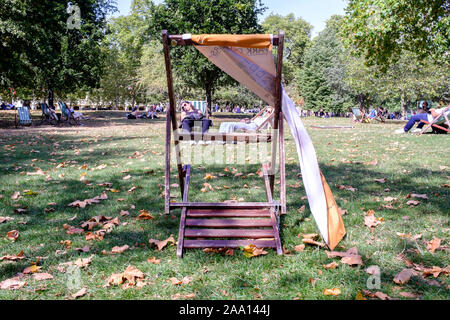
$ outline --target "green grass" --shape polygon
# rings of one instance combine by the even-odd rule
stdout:
[[[393,135],[399,124],[353,124],[354,129],[313,129],[311,125],[349,125],[349,119],[304,119],[305,124],[313,140],[322,170],[340,207],[349,211],[343,218],[348,233],[336,250],[343,251],[356,246],[365,266],[350,267],[327,257],[325,249],[307,245],[303,252],[278,256],[273,249],[265,256],[246,258],[238,248],[232,256],[204,252],[200,250],[186,250],[183,260],[176,257],[176,246],[170,245],[160,251],[149,246],[148,239],[167,239],[171,234],[178,237],[179,210],[168,216],[164,215],[164,201],[161,195],[164,182],[164,147],[165,119],[126,121],[123,112],[88,112],[92,119],[81,127],[53,127],[47,126],[6,130],[0,130],[1,154],[0,216],[9,216],[15,220],[0,224],[0,256],[24,252],[25,259],[14,262],[0,261],[0,281],[13,277],[37,260],[42,272],[51,273],[55,279],[38,282],[25,275],[26,286],[18,290],[0,290],[0,299],[70,299],[76,288],[68,289],[68,274],[57,270],[59,264],[95,254],[91,264],[82,270],[80,287],[87,287],[89,293],[80,299],[173,299],[177,293],[183,295],[195,293],[195,299],[354,299],[359,291],[367,289],[365,267],[375,265],[381,269],[381,286],[379,290],[394,298],[402,298],[398,293],[404,291],[414,293],[424,299],[448,299],[448,277],[442,274],[436,279],[442,286],[433,286],[420,276],[414,276],[405,286],[393,283],[393,277],[407,266],[399,257],[400,253],[413,262],[429,267],[447,267],[449,252],[441,249],[431,253],[426,248],[426,242],[434,238],[442,239],[441,247],[448,246],[449,189],[442,186],[449,183],[449,137],[444,135]],[[223,166],[192,165],[191,201],[220,201],[237,198],[247,201],[265,201],[263,180],[254,174],[244,179],[223,171]],[[319,233],[308,207],[303,186],[295,187],[299,180],[296,149],[289,133],[286,140],[288,214],[281,218],[282,245],[289,251],[302,242],[298,234]],[[86,241],[84,235],[67,235],[63,224],[79,227],[80,223],[98,215],[119,217],[121,223],[101,241]],[[123,272],[128,265],[133,265],[146,274],[147,286],[125,290],[118,286],[104,287],[110,274]],[[68,207],[68,203],[100,195],[106,188],[97,185],[109,181],[119,193],[107,192],[108,199],[82,209]],[[373,208],[377,217],[383,217],[384,223],[371,230],[364,225],[364,213]],[[222,189],[215,192],[200,192],[206,172],[218,177],[207,182]],[[418,199],[421,203],[413,208],[405,204],[409,193],[427,194],[428,200]],[[234,168],[245,175],[256,172],[259,166],[229,164],[229,169]],[[101,251],[128,244],[132,248],[118,255],[104,255]],[[386,196],[398,198],[395,211],[382,207]],[[171,277],[182,278],[186,276],[192,277],[191,283],[178,286],[169,283]],[[136,219],[141,209],[147,209],[156,219],[143,221]],[[342,295],[332,297],[323,295],[323,289],[339,287]],[[419,240],[402,239],[397,233],[423,234]],[[14,229],[21,233],[14,243],[5,234]],[[338,189],[334,185],[347,185],[358,189],[354,192]],[[322,266],[333,261],[340,263],[337,268],[329,270]],[[152,256],[162,260],[160,264],[150,264],[146,260]],[[73,249],[86,246],[90,247],[90,253],[81,253]],[[28,175],[39,167],[47,175]],[[12,201],[11,195],[18,190],[23,197]],[[14,213],[17,206],[27,208],[25,214]],[[71,248],[66,250],[63,240],[72,240]],[[120,210],[129,210],[129,217],[120,217]],[[24,195],[24,189],[38,192],[33,196]],[[373,181],[377,178],[387,178],[385,185]],[[171,183],[178,183],[173,166]],[[84,172],[89,184],[79,180]],[[91,170],[102,164],[106,165],[105,169]],[[55,208],[53,212],[44,213],[44,208]],[[307,205],[303,213],[297,211],[302,205]],[[172,192],[180,201],[177,187]],[[225,118],[214,120],[216,127]],[[377,158],[377,165],[366,164]],[[130,180],[122,180],[125,175],[132,175]],[[56,168],[63,161],[66,166]],[[135,185],[136,191],[128,192]]]

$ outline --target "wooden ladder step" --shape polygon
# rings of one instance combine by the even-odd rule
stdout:
[[[256,209],[268,209],[280,206],[276,203],[264,202],[232,202],[216,203],[194,202],[169,202],[170,208],[185,208],[189,210],[196,209]]]
[[[186,226],[205,227],[217,228],[232,227],[240,228],[251,227],[272,227],[273,225],[271,219],[186,219]]]
[[[186,239],[184,242],[184,247],[187,248],[235,248],[244,247],[248,245],[252,244],[259,248],[276,248],[276,240],[190,240]]]
[[[244,209],[240,210],[236,209],[225,209],[221,210],[215,209],[192,209],[188,211],[187,216],[190,217],[202,218],[207,217],[264,217],[270,218],[270,211],[267,209]]]
[[[185,237],[188,238],[248,238],[252,239],[263,238],[274,238],[273,229],[185,229]]]

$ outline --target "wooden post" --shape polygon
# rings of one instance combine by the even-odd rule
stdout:
[[[171,66],[169,47],[169,36],[167,30],[163,30],[162,33],[163,46],[164,50],[166,71],[168,88],[169,100],[169,108],[168,113],[170,113],[171,122],[172,126],[172,130],[175,131],[178,129],[176,117],[176,105],[173,87],[173,80]],[[183,198],[184,187],[183,168],[180,158],[179,141],[175,140],[175,149],[177,162],[179,181],[181,196]],[[170,154],[169,157],[166,157],[166,166],[170,167]],[[169,139],[169,147],[170,145],[170,134],[168,138],[166,134],[166,144]],[[166,128],[166,132],[168,131]]]
[[[171,129],[170,125],[171,119],[171,114],[169,109],[167,109],[166,112],[166,136],[165,153],[166,151],[165,158],[166,165],[165,170],[165,214],[169,214],[170,212],[170,151]]]
[[[285,168],[285,153],[284,130],[284,119],[282,111],[279,120],[279,146],[280,168],[280,194],[281,210],[281,214],[286,214],[286,180],[285,173],[286,175]]]
[[[275,106],[274,123],[273,132],[278,133],[280,115],[282,107],[282,74],[284,41],[284,32],[280,30],[278,37],[278,47],[276,75],[275,94]],[[276,136],[272,140],[272,161],[271,165],[270,186],[273,194],[274,189],[274,185],[276,162],[277,144],[278,140]]]

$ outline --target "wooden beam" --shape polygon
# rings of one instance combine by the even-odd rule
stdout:
[[[182,258],[183,254],[184,239],[185,231],[186,218],[187,208],[183,207],[181,211],[180,222],[179,233],[177,247],[177,257]],[[185,180],[183,196],[183,202],[187,202],[188,200],[189,187],[190,179],[190,165],[186,165],[184,169],[185,169]]]
[[[170,202],[170,208],[181,208],[185,207],[189,209],[189,208],[204,209],[258,209],[269,208],[278,206],[280,205],[276,203],[262,202],[246,202],[216,203],[194,202],[180,202],[182,203]]]
[[[286,180],[285,157],[285,153],[284,130],[284,117],[282,111],[281,114],[279,121],[279,144],[280,178],[280,196],[281,210],[281,214],[286,214]]]
[[[176,117],[176,105],[173,86],[173,81],[171,64],[170,55],[170,50],[168,42],[169,36],[167,30],[163,30],[162,33],[163,45],[165,60],[166,72],[168,88],[169,100],[169,109],[172,127],[172,131],[176,131],[178,127]],[[177,163],[178,172],[180,189],[181,193],[181,197],[183,198],[184,186],[183,167],[181,163],[180,156],[179,142],[175,139],[175,148]],[[169,163],[166,163],[166,166],[170,166],[170,156],[169,158]]]
[[[273,132],[278,133],[280,115],[282,107],[282,75],[283,61],[284,39],[284,32],[280,30],[278,37],[278,48],[277,61],[276,76],[275,83],[276,81],[275,90],[275,110]],[[277,137],[274,137],[272,144],[272,157],[271,170],[272,172],[270,176],[270,186],[273,194],[274,189],[275,171],[276,167],[277,141]]]
[[[169,45],[187,46],[194,45],[200,45],[195,43],[190,39],[184,39],[183,40],[182,35],[169,35],[169,36],[166,43]],[[277,35],[273,35],[273,43],[272,43],[274,46],[278,46],[279,44],[279,38]]]

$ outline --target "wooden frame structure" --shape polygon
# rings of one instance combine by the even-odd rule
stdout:
[[[213,141],[218,136],[225,141],[244,141],[249,142],[270,141],[272,145],[272,158],[270,164],[263,164],[263,172],[267,201],[261,202],[215,203],[189,202],[188,197],[191,168],[189,164],[182,165],[179,142],[184,138],[176,137],[174,141],[177,164],[178,176],[182,202],[170,202],[170,181],[171,139],[172,131],[176,132],[178,126],[176,116],[176,104],[173,85],[172,69],[170,55],[170,45],[188,46],[194,44],[192,40],[184,38],[180,35],[169,35],[167,31],[163,29],[162,34],[169,98],[169,108],[167,108],[166,126],[165,163],[165,213],[169,214],[172,209],[181,209],[180,225],[177,252],[177,257],[182,257],[184,248],[229,248],[245,246],[252,244],[258,247],[275,248],[278,254],[283,254],[279,233],[279,214],[286,214],[286,195],[285,162],[283,114],[281,109],[282,103],[282,88],[281,84],[284,35],[282,31],[273,36],[272,44],[279,47],[276,66],[275,102],[273,116],[273,134],[267,133],[251,133],[205,134],[193,132],[186,138],[192,140],[208,138]],[[277,151],[279,155],[280,173],[280,201],[273,200]]]

